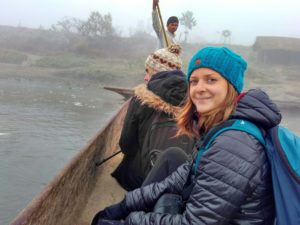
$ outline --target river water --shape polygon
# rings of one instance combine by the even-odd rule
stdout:
[[[16,215],[65,165],[103,126],[120,106],[123,101],[121,96],[103,89],[101,83],[89,80],[74,80],[60,79],[56,77],[20,77],[0,76],[0,83],[0,199],[0,224],[8,224]]]
[[[121,96],[103,89],[101,83],[90,80],[63,79],[56,77],[0,76],[0,199],[0,224],[8,224],[16,215],[66,164],[103,126],[120,106],[123,101]],[[300,130],[299,105],[282,104],[282,110],[284,117],[283,124],[299,134]]]

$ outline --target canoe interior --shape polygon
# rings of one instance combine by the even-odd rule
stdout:
[[[104,128],[93,138],[49,184],[24,208],[9,225],[69,225],[73,224],[80,225],[89,225],[94,214],[105,206],[118,201],[123,197],[125,192],[110,175],[113,170],[121,159],[122,155],[120,154],[97,168],[96,163],[109,156],[113,153],[119,150],[118,142],[127,110],[129,102],[127,101]]]
[[[100,210],[107,206],[122,200],[126,192],[126,191],[119,186],[115,180],[110,175],[112,171],[116,168],[123,156],[121,154],[111,159],[113,160],[108,161],[104,167],[99,173],[95,187],[92,192],[88,200],[88,202],[80,218],[79,223],[74,223],[76,224],[85,225],[89,225],[94,215]]]

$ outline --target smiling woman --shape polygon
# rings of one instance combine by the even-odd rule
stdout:
[[[160,182],[148,182],[147,185],[127,193],[123,200],[100,211],[94,219],[92,224],[107,225],[107,220],[115,221],[111,224],[145,225],[172,224],[188,224],[192,225],[201,224],[245,224],[257,221],[256,225],[273,224],[275,216],[270,168],[263,145],[256,139],[248,133],[236,130],[228,130],[218,135],[208,147],[204,148],[205,139],[218,125],[222,126],[232,118],[238,118],[256,123],[263,130],[280,124],[281,115],[278,109],[264,92],[260,90],[250,90],[241,95],[244,85],[244,74],[247,67],[246,61],[230,49],[222,47],[206,47],[197,52],[190,61],[186,78],[189,82],[189,89],[187,98],[177,117],[178,135],[185,134],[199,138],[196,157],[184,163]],[[169,206],[163,213],[156,209],[161,209],[160,201],[167,201],[166,204],[172,204],[168,200],[170,195],[175,196],[178,202],[182,202],[180,209],[175,212]],[[155,169],[161,167],[158,162],[150,172],[151,177],[159,176],[163,171]],[[176,157],[168,157],[168,160],[173,161]]]

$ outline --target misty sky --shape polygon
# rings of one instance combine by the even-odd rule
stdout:
[[[287,36],[300,38],[300,0],[191,0],[160,0],[160,7],[165,23],[169,16],[176,15],[180,17],[182,12],[189,10],[193,12],[197,25],[190,34],[190,41],[198,41],[220,42],[222,30],[228,29],[232,31],[231,43],[250,45],[254,43],[256,36]],[[113,24],[119,34],[125,36],[133,32],[138,29],[147,30],[154,35],[151,25],[151,20],[152,0],[44,0],[3,0],[0,5],[0,25],[6,25],[30,27],[36,28],[41,27],[48,28],[64,17],[75,17],[86,21],[91,11],[98,11],[102,14],[111,13],[113,20]],[[177,37],[183,39],[183,28],[181,25],[177,33]]]

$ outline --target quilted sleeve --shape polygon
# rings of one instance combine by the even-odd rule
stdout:
[[[131,211],[137,211],[130,214],[127,218],[125,224],[140,225],[172,224],[181,225],[228,225],[251,191],[251,179],[259,173],[262,161],[262,147],[256,139],[249,135],[243,132],[230,130],[223,133],[215,139],[208,151],[204,153],[199,165],[195,179],[195,185],[187,202],[185,210],[182,214],[178,215],[151,213],[146,213],[145,208],[136,208]],[[158,192],[156,192],[156,188],[162,192],[166,190],[164,186],[158,186],[140,194],[139,200],[146,206],[151,195],[152,205],[159,196]],[[135,202],[137,205],[138,198]]]

